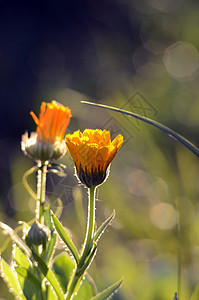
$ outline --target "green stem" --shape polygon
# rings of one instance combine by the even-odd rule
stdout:
[[[37,178],[37,201],[36,214],[36,218],[39,222],[40,224],[44,224],[44,216],[43,218],[45,200],[46,182],[47,163],[48,162],[41,163],[43,162],[39,162],[38,166],[39,168]]]
[[[93,245],[93,241],[95,226],[95,192],[96,188],[89,188],[88,207],[88,217],[86,234],[84,243],[79,262],[76,267],[68,285],[68,289],[65,300],[68,300],[72,299],[75,293],[78,289],[83,275],[80,271],[80,270],[84,264],[86,259],[90,253],[91,249]]]
[[[44,224],[44,207],[45,203],[46,185],[46,178],[47,168],[48,162],[41,162],[41,160],[38,164],[37,183],[37,197],[36,214],[36,218],[40,224]],[[45,297],[42,290],[41,293],[41,299],[44,300],[45,298]],[[41,280],[43,279],[43,275],[39,272],[39,274],[38,275]],[[38,254],[39,252],[39,247],[38,249]]]
[[[36,200],[38,199],[37,195],[30,187],[28,183],[28,177],[35,172],[39,171],[38,170],[38,166],[34,166],[36,167],[33,167],[27,171],[25,173],[22,178],[22,182],[30,195]]]
[[[92,247],[93,243],[93,239],[95,227],[95,188],[90,188],[89,191],[88,211],[88,218],[86,235],[84,245],[82,251],[82,252],[78,266],[81,268]]]

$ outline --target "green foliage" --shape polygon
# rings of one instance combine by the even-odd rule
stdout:
[[[54,224],[55,227],[59,235],[63,241],[69,249],[74,257],[77,263],[79,260],[79,256],[77,251],[73,243],[68,235],[66,231],[55,215],[52,212],[52,217]]]
[[[44,259],[46,263],[47,265],[48,263],[52,257],[53,254],[55,250],[56,243],[56,239],[57,237],[54,229],[53,226],[51,219],[50,211],[50,207],[49,207],[44,210],[44,218],[46,226],[49,228],[50,232],[50,239],[47,243],[45,252],[44,253]]]
[[[11,293],[16,296],[16,298],[24,300],[26,299],[24,295],[18,280],[16,272],[7,264],[3,258],[1,258],[1,275],[2,277],[6,282],[9,288]]]
[[[53,288],[60,300],[64,299],[64,295],[62,290],[54,274],[51,269],[47,266],[44,260],[32,249],[32,253],[35,260],[38,264],[38,266],[40,270],[50,283],[51,284]]]
[[[94,241],[97,242],[99,238],[100,238],[104,231],[111,222],[115,216],[115,211],[113,211],[113,212],[109,218],[103,223],[102,224],[97,230],[94,235]]]
[[[99,293],[90,300],[105,300],[107,299],[114,294],[121,285],[123,281],[123,279],[122,279],[118,281],[112,285],[101,292]]]
[[[72,273],[75,267],[75,263],[73,259],[66,253],[62,253],[55,258],[52,267],[57,278],[64,292],[65,293],[66,293],[68,284]],[[85,277],[76,296],[75,295],[74,299],[90,299],[93,295],[94,297],[94,290],[91,284],[87,279],[86,277]]]

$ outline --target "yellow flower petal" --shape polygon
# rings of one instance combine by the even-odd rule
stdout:
[[[68,134],[65,139],[66,145],[68,151],[72,157],[76,166],[78,175],[79,175],[81,181],[89,187],[94,184],[98,185],[103,182],[106,176],[106,172],[109,165],[110,164],[123,143],[123,135],[118,135],[111,143],[110,132],[106,130],[96,129],[97,130],[89,129],[85,129],[83,133],[79,131],[74,132],[72,135]]]

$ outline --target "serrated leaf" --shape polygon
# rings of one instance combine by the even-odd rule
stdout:
[[[66,253],[61,253],[63,254],[58,255],[55,259],[52,267],[57,278],[64,292],[65,294],[67,290],[67,286],[70,279],[72,273],[75,267],[75,264],[73,259]],[[74,299],[91,299],[94,295],[93,281],[91,285],[89,280],[85,277],[86,278],[82,280],[82,283],[78,291],[76,296],[74,296]]]
[[[68,234],[60,222],[55,215],[51,212],[54,225],[56,229],[56,230],[60,237],[66,245],[71,252],[77,263],[78,263],[79,259],[79,256],[75,246],[74,245],[70,238]]]
[[[108,226],[115,216],[115,210],[114,210],[110,217],[99,227],[94,236],[94,241],[97,242],[98,240],[99,239],[106,228]]]
[[[122,279],[118,281],[106,289],[99,293],[95,296],[90,300],[105,300],[110,298],[108,297],[110,297],[116,292],[117,292],[118,289],[121,285],[123,281],[123,279]]]
[[[11,293],[18,299],[26,300],[25,296],[24,296],[20,285],[18,280],[16,272],[7,264],[3,258],[1,258],[1,275],[3,279],[4,279],[8,286]]]
[[[43,259],[32,249],[32,254],[35,260],[38,264],[39,269],[40,269],[44,276],[45,276],[52,286],[57,295],[59,299],[60,300],[64,300],[64,295],[62,290],[54,274],[50,268],[48,268],[48,267]]]
[[[193,293],[190,299],[191,300],[198,300],[199,298],[199,283],[198,283],[195,288]]]

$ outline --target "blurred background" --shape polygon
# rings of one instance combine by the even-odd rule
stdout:
[[[15,228],[20,220],[30,221],[34,216],[34,201],[27,193],[21,182],[22,175],[34,164],[29,158],[24,156],[20,148],[21,136],[25,131],[35,131],[35,125],[29,113],[32,109],[38,116],[41,102],[55,100],[71,108],[73,117],[66,132],[88,128],[104,128],[110,130],[113,138],[119,133],[124,134],[125,142],[112,164],[109,178],[98,190],[97,199],[97,221],[98,225],[116,209],[116,217],[100,242],[95,262],[89,271],[100,290],[124,276],[124,282],[122,287],[112,299],[119,300],[172,300],[177,289],[178,255],[180,249],[182,264],[181,300],[189,299],[199,279],[199,182],[198,159],[181,145],[151,126],[127,117],[98,108],[80,104],[80,100],[88,100],[118,107],[135,112],[161,122],[191,140],[195,145],[199,145],[199,66],[198,62],[199,36],[199,5],[197,1],[179,0],[146,0],[56,1],[1,1],[0,13],[0,80],[1,99],[0,124],[0,220]],[[81,246],[85,225],[87,191],[79,185],[74,175],[73,162],[67,153],[61,162],[67,165],[67,176],[62,179],[49,175],[47,185],[47,196],[53,210],[58,205],[56,198],[61,197],[64,207],[61,219],[64,225],[70,230],[76,245]],[[0,245],[2,256],[10,262],[12,245],[0,230]],[[0,299],[15,299],[9,293],[4,282],[0,279]],[[181,247],[178,242],[178,218],[181,224]],[[35,179],[33,175],[30,179],[30,183],[35,189]]]

